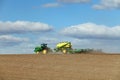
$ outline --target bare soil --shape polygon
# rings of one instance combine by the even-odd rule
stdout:
[[[61,54],[49,54],[45,55],[35,54],[25,54],[17,55],[13,54],[15,55],[0,55],[0,80],[120,80],[120,55],[101,54],[65,54],[67,55]]]

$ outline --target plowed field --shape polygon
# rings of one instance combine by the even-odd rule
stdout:
[[[37,54],[39,55],[33,54],[23,54],[19,55],[0,55],[0,80],[120,80],[120,55],[96,54],[65,54],[67,55],[59,54],[51,54],[43,55]]]

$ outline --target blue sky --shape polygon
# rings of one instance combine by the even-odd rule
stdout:
[[[119,22],[120,16],[120,1],[118,0],[66,0],[17,0],[0,0],[0,54],[7,53],[5,54],[16,53],[33,53],[34,47],[39,45],[44,42],[48,43],[48,47],[54,48],[57,43],[61,41],[71,41],[73,45],[73,48],[90,48],[101,49],[106,52],[120,52],[119,48],[120,46],[120,42],[119,44],[120,38],[120,20]]]

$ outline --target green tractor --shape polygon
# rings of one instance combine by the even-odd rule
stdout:
[[[60,51],[65,54],[71,51],[72,49],[72,47],[71,42],[61,42],[57,44],[55,49],[54,50],[55,52],[59,52]]]
[[[42,52],[42,54],[46,54],[50,51],[52,50],[48,47],[47,48],[47,44],[43,43],[44,44],[40,44],[42,45],[40,46],[35,47],[34,51],[37,55],[38,54]]]

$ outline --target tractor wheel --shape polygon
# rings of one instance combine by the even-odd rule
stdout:
[[[36,54],[37,54],[41,53],[37,51]]]
[[[65,54],[68,52],[66,51],[68,50],[64,49],[61,51]]]
[[[46,49],[42,51],[43,54],[47,54],[47,50]]]

